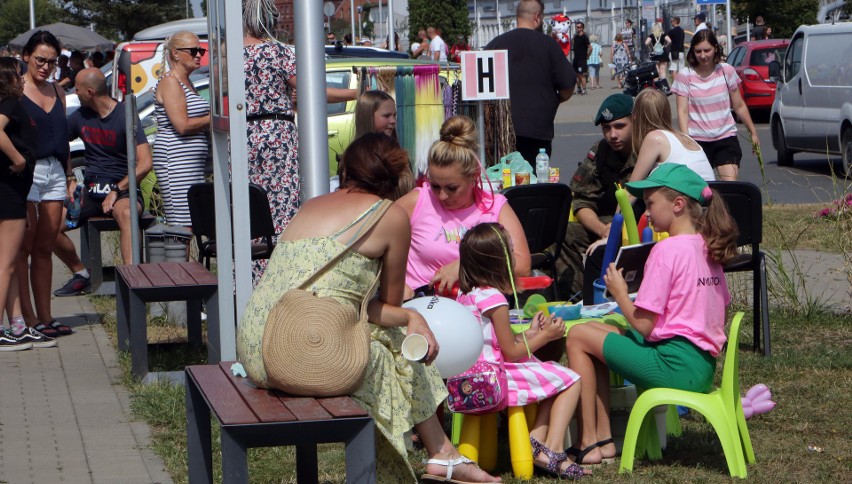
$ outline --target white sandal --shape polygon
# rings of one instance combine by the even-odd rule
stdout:
[[[446,477],[428,474],[424,474],[420,477],[422,482],[447,482],[457,484],[477,484],[469,481],[461,481],[452,479],[453,469],[454,466],[462,464],[472,464],[477,467],[478,467],[476,463],[470,459],[462,455],[461,454],[458,458],[450,460],[434,459],[424,460],[424,464],[433,464],[445,466],[447,467],[447,473]]]

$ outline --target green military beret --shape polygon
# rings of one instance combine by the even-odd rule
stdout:
[[[613,94],[606,98],[601,105],[596,115],[594,123],[596,126],[604,122],[608,122],[631,115],[634,102],[633,97],[625,94]]]

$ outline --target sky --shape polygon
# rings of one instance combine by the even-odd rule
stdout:
[[[203,12],[201,10],[201,1],[203,0],[190,0],[190,3],[192,7],[194,16],[199,17],[203,16]]]

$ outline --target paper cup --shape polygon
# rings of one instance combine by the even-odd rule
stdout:
[[[428,352],[429,345],[427,340],[424,336],[417,334],[411,334],[404,339],[401,346],[401,352],[404,358],[410,361],[418,362],[424,360]]]

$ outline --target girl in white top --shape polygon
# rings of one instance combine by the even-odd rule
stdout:
[[[715,177],[713,169],[705,153],[695,140],[673,127],[671,109],[667,98],[661,91],[654,89],[647,89],[640,92],[635,101],[632,117],[633,122],[632,133],[633,151],[637,153],[637,162],[629,181],[644,180],[658,164],[671,162],[686,165],[706,181],[715,181]]]

